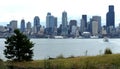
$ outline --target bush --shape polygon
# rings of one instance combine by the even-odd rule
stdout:
[[[0,59],[0,62],[4,60]]]
[[[74,58],[76,57],[72,55],[67,58]]]
[[[106,48],[104,54],[112,54],[112,52],[110,48]]]
[[[64,57],[61,53],[60,55],[55,58],[61,59],[65,58]]]

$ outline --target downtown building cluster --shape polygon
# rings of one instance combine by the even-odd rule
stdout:
[[[51,38],[60,37],[60,36],[64,38],[77,38],[75,37],[80,38],[89,38],[96,37],[101,38],[105,36],[107,36],[111,38],[117,38],[115,37],[119,38],[120,36],[120,26],[116,27],[115,26],[115,16],[114,7],[113,5],[109,5],[109,10],[106,14],[106,24],[107,25],[101,26],[101,16],[91,16],[93,17],[89,19],[88,21],[87,16],[86,14],[82,15],[82,18],[80,20],[80,26],[76,25],[78,24],[77,20],[72,20],[68,21],[67,12],[65,11],[62,12],[62,20],[60,25],[58,28],[58,22],[57,17],[53,16],[50,12],[47,13],[46,20],[46,27],[42,26],[40,23],[40,18],[37,16],[34,17],[33,26],[31,24],[33,23],[29,22],[26,23],[24,19],[21,20],[20,28],[19,28],[21,32],[22,32],[28,36],[28,37],[33,38]],[[11,20],[9,24],[8,23],[6,27],[2,26],[0,26],[0,37],[7,37],[12,35],[14,30],[17,29],[18,29],[17,24],[18,23],[17,20]]]

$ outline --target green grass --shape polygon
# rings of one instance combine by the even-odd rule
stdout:
[[[108,54],[110,55],[95,56],[86,56],[71,58],[58,59],[46,60],[36,60],[28,62],[8,62],[5,64],[9,65],[12,65],[20,67],[28,68],[32,67],[35,68],[50,69],[120,69],[120,54],[110,54],[112,55]]]
[[[7,68],[4,62],[0,59],[0,69],[7,69]]]

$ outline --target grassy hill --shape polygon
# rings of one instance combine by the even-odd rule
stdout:
[[[86,56],[71,58],[54,59],[38,60],[36,60],[28,62],[6,62],[6,65],[12,65],[18,67],[30,69],[35,69],[33,68],[40,69],[120,69],[120,54],[111,54],[113,55],[109,55],[95,56]]]

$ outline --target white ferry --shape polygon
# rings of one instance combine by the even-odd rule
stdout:
[[[106,37],[104,37],[103,40],[105,42],[109,42],[108,38]]]

